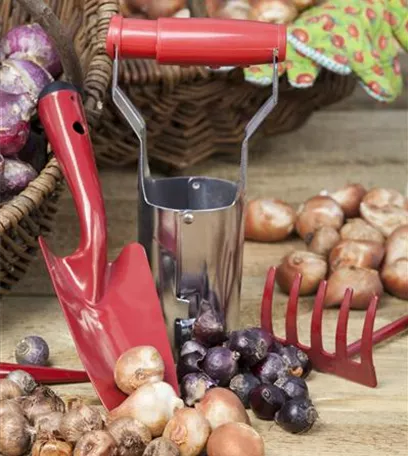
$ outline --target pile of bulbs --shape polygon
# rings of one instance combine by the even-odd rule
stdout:
[[[291,206],[277,199],[256,199],[249,202],[246,223],[246,238],[250,240],[268,242],[282,241],[290,237],[294,232],[305,241],[306,249],[292,251],[283,257],[277,269],[276,279],[282,291],[288,295],[297,273],[302,273],[302,282],[299,294],[305,296],[315,294],[321,281],[327,279],[327,289],[325,300],[325,307],[334,307],[341,304],[347,287],[353,288],[352,309],[366,309],[373,295],[381,296],[385,290],[392,295],[401,299],[408,300],[408,200],[396,190],[385,188],[373,188],[368,191],[360,184],[351,184],[331,194],[325,191],[309,199],[295,211]]]
[[[65,456],[90,454],[91,449],[98,448],[104,451],[93,454],[114,455],[113,450],[121,445],[128,427],[135,424],[122,421],[113,422],[110,428],[105,429],[105,419],[97,408],[88,406],[77,399],[67,404],[47,386],[38,385],[30,374],[22,370],[16,370],[9,374],[7,378],[0,380],[0,454],[4,456],[20,456],[28,454],[35,456],[60,455]]]
[[[177,367],[177,371],[182,398],[188,406],[194,407],[203,413],[210,423],[213,429],[221,424],[227,419],[250,423],[246,409],[250,409],[258,419],[275,422],[284,431],[295,434],[305,433],[311,430],[318,416],[305,381],[312,369],[311,363],[306,353],[292,345],[282,345],[266,330],[256,327],[227,332],[221,317],[214,309],[207,309],[198,315],[194,323],[191,339],[185,342],[181,349]],[[233,453],[214,453],[218,456],[231,456]],[[235,452],[236,456],[246,455],[247,453]]]
[[[129,350],[118,359],[115,370],[115,380],[118,387],[129,396],[118,407],[107,414],[103,413],[96,407],[86,405],[82,400],[72,400],[67,404],[49,388],[37,384],[31,375],[23,370],[11,372],[6,379],[0,380],[0,455],[5,456],[22,456],[28,453],[34,456],[60,455],[65,456],[199,456],[206,447],[207,456],[238,456],[242,455],[265,456],[263,439],[250,425],[249,419],[239,400],[232,392],[221,389],[212,391],[212,395],[206,396],[206,405],[210,415],[202,410],[187,407],[171,386],[164,381],[164,362],[155,347],[141,346]],[[232,406],[236,408],[235,415],[230,412]],[[223,409],[217,411],[214,406]]]
[[[205,4],[208,16],[214,18],[235,19],[254,20],[275,23],[285,24],[293,22],[302,11],[318,3],[318,0],[206,0]],[[156,19],[160,17],[189,17],[190,15],[187,5],[187,0],[120,0],[120,5],[121,13],[125,16],[135,16]]]
[[[0,455],[5,456],[47,456],[51,455],[72,456],[199,456],[265,456],[264,440],[252,426],[246,408],[251,408],[259,419],[273,420],[287,432],[296,433],[309,431],[318,417],[311,400],[304,378],[310,373],[311,367],[308,357],[295,347],[281,345],[268,333],[260,328],[252,328],[227,334],[205,318],[205,324],[198,318],[195,333],[200,339],[187,341],[180,355],[178,373],[184,372],[180,387],[181,397],[164,381],[165,367],[160,353],[152,346],[134,347],[121,355],[115,364],[114,377],[116,386],[128,396],[119,406],[107,413],[76,398],[65,402],[47,386],[37,384],[33,377],[23,370],[16,370],[0,381]],[[202,365],[215,379],[211,379],[201,368]],[[234,359],[232,364],[228,362],[228,352]],[[209,347],[204,341],[213,342]],[[221,335],[225,346],[221,346]]]

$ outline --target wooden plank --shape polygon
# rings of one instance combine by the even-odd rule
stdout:
[[[358,456],[400,456],[407,454],[408,360],[406,333],[374,348],[374,358],[379,384],[375,389],[364,387],[333,376],[313,372],[308,381],[311,396],[319,414],[319,420],[311,433],[299,436],[285,433],[273,423],[258,420],[250,413],[252,424],[264,438],[266,446],[266,456],[272,456],[277,454],[311,456],[348,456],[352,454]],[[81,369],[81,363],[77,356],[74,345],[56,299],[51,297],[5,297],[0,304],[0,351],[2,360],[13,362],[13,351],[18,340],[29,334],[40,334],[49,342],[53,366]],[[246,244],[242,302],[241,327],[257,325],[265,271],[286,250],[292,246],[287,242],[282,244],[262,245],[251,243]],[[408,312],[408,302],[403,302],[386,296],[381,302],[375,326],[380,327]],[[53,388],[66,399],[80,395],[89,403],[98,405],[99,402],[90,384],[57,386]],[[309,339],[310,317],[312,302],[311,298],[300,298],[298,327],[301,340],[306,343]],[[337,320],[338,310],[325,310],[323,331],[325,347],[330,351],[334,345],[334,332]],[[283,334],[286,297],[276,291],[274,321],[279,336]],[[349,326],[349,341],[360,338],[364,312],[352,311]]]
[[[264,141],[252,150],[248,175],[248,197],[272,195],[284,199],[295,206],[322,189],[333,190],[348,181],[357,181],[368,187],[377,186],[388,186],[404,192],[407,184],[407,158],[408,147],[406,111],[350,112],[331,112],[317,113],[300,131]],[[310,393],[320,415],[318,423],[310,434],[295,436],[285,433],[272,423],[256,420],[251,413],[252,424],[264,437],[267,449],[266,456],[277,454],[312,456],[316,455],[399,456],[408,453],[407,425],[408,357],[406,333],[375,348],[374,357],[379,384],[375,389],[363,387],[336,377],[312,372],[309,382]],[[52,364],[59,367],[82,368],[56,298],[38,294],[53,295],[47,273],[39,260],[24,281],[16,288],[14,294],[0,301],[0,351],[2,361],[13,361],[13,351],[18,340],[29,334],[43,335],[50,343]],[[110,253],[113,257],[125,243],[136,237],[136,177],[134,169],[117,171],[103,171],[101,175],[109,219]],[[290,240],[268,245],[246,242],[244,256],[244,270],[241,311],[241,327],[259,324],[259,311],[266,271],[286,253],[304,245],[298,240]],[[70,197],[67,192],[62,199],[56,230],[51,240],[57,253],[68,253],[76,247],[77,237],[75,214]],[[408,303],[387,296],[382,298],[375,325],[378,328],[408,312]],[[194,168],[188,173],[213,175],[230,179],[237,175],[237,165],[230,160],[213,159]],[[309,343],[310,316],[313,300],[309,298],[300,298],[298,331],[302,342]],[[66,399],[76,395],[83,395],[89,403],[100,404],[89,384],[59,386],[54,389]],[[325,347],[330,351],[334,346],[334,334],[338,313],[337,309],[325,310],[323,328]],[[283,335],[286,297],[277,290],[275,297],[274,325],[278,335]],[[349,341],[360,337],[365,312],[352,311],[349,325]]]
[[[378,111],[372,112],[320,112],[315,114],[307,124],[296,132],[264,140],[251,150],[248,174],[248,197],[274,196],[282,199],[295,206],[323,189],[333,190],[351,181],[359,182],[368,187],[379,186],[388,186],[404,192],[407,184],[408,147],[407,128],[407,111]],[[137,183],[135,169],[101,170],[101,176],[109,223],[109,246],[111,257],[115,256],[126,243],[136,238],[137,200]],[[75,212],[70,195],[67,191],[61,201],[55,229],[50,241],[57,254],[67,254],[76,248],[78,240],[78,231]],[[47,295],[54,294],[41,257],[33,263],[30,273],[13,289],[13,294]],[[209,175],[234,180],[238,175],[238,159],[217,157],[195,166],[185,174]]]

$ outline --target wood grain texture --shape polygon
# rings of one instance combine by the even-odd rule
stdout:
[[[252,150],[248,175],[248,197],[273,196],[281,198],[295,206],[323,189],[333,190],[351,181],[360,182],[367,187],[388,186],[405,193],[407,182],[408,141],[407,134],[407,111],[380,111],[373,112],[338,112],[330,111],[317,113],[300,131],[265,141]],[[295,436],[285,433],[272,423],[256,420],[251,413],[253,425],[265,439],[266,456],[350,456],[400,456],[408,454],[408,343],[406,333],[375,347],[374,358],[379,384],[375,389],[367,388],[333,376],[313,372],[308,382],[311,395],[321,417],[311,433],[301,436]],[[19,339],[29,334],[43,335],[51,346],[51,362],[57,367],[82,368],[74,344],[55,298],[44,266],[40,260],[33,265],[31,272],[9,297],[0,302],[0,360],[13,361],[14,348]],[[109,220],[110,254],[113,258],[125,243],[136,238],[136,178],[134,170],[102,171],[101,176]],[[276,265],[284,254],[295,248],[303,248],[303,243],[296,238],[285,242],[265,245],[249,242],[245,244],[242,299],[241,327],[259,324],[259,310],[266,272],[271,265]],[[69,194],[64,194],[55,232],[50,241],[57,253],[69,253],[77,246],[77,233],[75,213]],[[375,324],[378,328],[408,312],[408,303],[388,296],[383,296]],[[226,160],[214,159],[194,168],[190,173],[212,175],[230,179],[237,175],[237,164]],[[298,330],[302,342],[309,343],[310,316],[314,299],[304,297],[300,300]],[[90,384],[59,386],[54,388],[66,399],[78,395],[84,396],[89,403],[100,404]],[[333,350],[338,309],[325,310],[323,330],[325,348]],[[285,306],[288,299],[277,290],[275,294],[274,325],[278,335],[283,335]],[[349,325],[349,342],[361,337],[364,312],[352,311]]]
[[[248,197],[269,196],[280,198],[295,206],[323,189],[333,190],[349,182],[359,182],[367,187],[380,186],[390,186],[402,192],[406,192],[408,165],[408,142],[407,133],[408,111],[386,111],[319,112],[302,128],[296,132],[265,140],[251,149],[248,173]],[[102,170],[100,175],[103,187],[109,226],[109,245],[111,257],[115,257],[126,243],[136,238],[137,179],[134,169],[120,170]],[[78,238],[77,219],[69,192],[65,192],[61,201],[55,229],[50,240],[57,254],[71,253],[77,246]],[[13,290],[13,295],[53,295],[53,290],[41,256],[32,266],[30,272]],[[238,162],[229,158],[218,158],[209,160],[190,169],[188,174],[209,175],[233,180],[238,174]]]
[[[263,436],[266,446],[266,456],[282,455],[305,456],[344,456],[352,454],[358,456],[406,456],[408,449],[408,357],[407,336],[406,332],[375,348],[374,358],[379,384],[375,389],[364,387],[330,375],[313,372],[308,381],[311,396],[319,412],[319,420],[311,433],[300,436],[295,436],[285,433],[272,423],[257,420],[250,414],[253,425]],[[0,351],[2,360],[12,362],[14,348],[19,339],[29,334],[41,334],[50,344],[52,364],[59,367],[81,368],[74,345],[56,299],[51,297],[7,297],[1,304]],[[243,286],[241,326],[257,325],[265,272],[271,263],[275,262],[282,252],[294,247],[290,241],[280,245],[260,245],[248,243],[245,250],[245,265]],[[408,303],[386,297],[382,299],[375,326],[377,328],[408,312]],[[97,405],[99,402],[90,384],[56,386],[55,390],[67,399],[81,394],[88,403]],[[298,329],[301,340],[308,344],[312,298],[302,298],[300,302]],[[334,335],[338,310],[325,310],[323,331],[325,347],[331,351],[334,346]],[[285,305],[287,297],[276,291],[275,300],[274,325],[279,335],[283,335]],[[350,342],[360,337],[364,312],[353,311],[349,323],[349,338]]]

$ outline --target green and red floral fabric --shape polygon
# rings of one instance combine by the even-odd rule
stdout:
[[[288,26],[287,60],[279,64],[279,75],[286,73],[292,86],[301,88],[312,86],[322,67],[340,74],[354,73],[369,94],[380,101],[391,102],[402,92],[403,82],[398,55],[399,47],[408,52],[408,0],[330,0],[306,11],[292,24]],[[245,69],[245,79],[256,84],[267,85],[271,83],[273,70],[271,65],[260,65]]]

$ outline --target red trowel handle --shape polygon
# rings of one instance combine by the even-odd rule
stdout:
[[[277,58],[280,62],[285,60],[286,48],[286,26],[255,21],[200,18],[160,18],[156,20],[150,20],[126,18],[116,14],[111,20],[107,38],[107,51],[111,58],[115,58],[115,46],[121,58],[131,58],[154,59],[160,64],[221,66],[247,66],[272,62],[273,58],[273,50],[278,49]]]
[[[38,108],[38,114],[49,142],[61,167],[65,178],[69,186],[77,210],[80,226],[80,245],[75,253],[66,259],[72,266],[72,274],[80,272],[82,276],[74,279],[74,284],[80,288],[83,298],[91,302],[97,302],[103,293],[107,266],[107,234],[105,208],[97,172],[90,135],[81,98],[79,93],[74,86],[66,82],[56,81],[47,86],[39,95]]]

